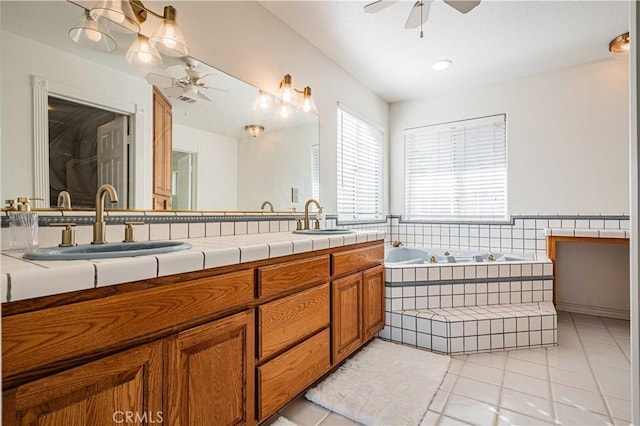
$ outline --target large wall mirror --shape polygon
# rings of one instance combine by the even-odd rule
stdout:
[[[16,1],[1,3],[2,35],[1,79],[2,141],[2,197],[9,198],[25,195],[45,198],[38,206],[55,206],[58,193],[64,189],[71,193],[73,207],[93,207],[95,191],[101,183],[111,183],[119,190],[119,208],[146,209],[153,207],[153,85],[159,88],[171,105],[171,157],[165,159],[170,172],[170,205],[177,210],[260,210],[266,200],[277,210],[301,209],[306,199],[317,196],[319,124],[317,115],[296,110],[286,118],[278,114],[273,95],[265,108],[260,105],[258,89],[193,58],[163,58],[163,64],[153,67],[136,67],[126,62],[124,57],[136,34],[112,32],[117,47],[108,53],[83,47],[69,39],[69,31],[83,15],[84,8],[66,1]],[[202,87],[195,91],[184,88],[185,78],[193,78]],[[265,130],[255,137],[247,131],[254,125]],[[161,11],[164,3],[151,1],[149,7]]]

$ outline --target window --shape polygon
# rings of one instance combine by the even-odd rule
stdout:
[[[383,219],[383,179],[382,175],[383,133],[379,128],[359,118],[339,107],[337,119],[337,206],[339,219],[350,220]]]
[[[405,150],[405,214],[407,219],[420,220],[499,220],[507,218],[506,189],[506,115],[502,114],[493,116],[428,126],[406,130],[404,134]]]

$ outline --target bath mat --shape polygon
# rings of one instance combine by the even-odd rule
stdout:
[[[280,416],[274,422],[269,425],[272,426],[298,426],[297,424],[290,421],[287,418]]]
[[[369,425],[419,425],[447,371],[450,361],[449,357],[393,343],[375,339],[371,343],[318,385],[308,391],[305,396],[308,400],[362,424]]]

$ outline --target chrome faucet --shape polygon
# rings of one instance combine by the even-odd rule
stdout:
[[[115,188],[109,184],[104,184],[99,187],[96,193],[96,217],[93,226],[93,240],[91,244],[102,244],[106,243],[106,225],[104,221],[104,209],[105,197],[108,193],[111,203],[118,203],[118,197]]]
[[[270,208],[270,212],[274,212],[274,208],[273,204],[269,201],[268,200],[263,202],[260,209],[263,210],[268,205]]]
[[[71,200],[69,192],[68,192],[64,190],[59,193],[57,201],[57,206],[63,209],[71,209]]]
[[[318,212],[322,212],[322,208],[318,201],[314,199],[310,199],[305,203],[304,216],[304,222],[303,229],[307,230],[310,229],[309,220],[309,207],[311,203],[315,204],[318,210]]]

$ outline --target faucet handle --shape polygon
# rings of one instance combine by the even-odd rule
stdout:
[[[11,210],[15,210],[17,205],[16,204],[16,200],[14,199],[7,199],[9,200],[5,200],[6,208]]]
[[[59,245],[59,247],[69,247],[76,246],[75,239],[75,230],[71,228],[77,225],[74,223],[67,223],[61,222],[63,223],[52,223],[48,226],[65,226],[62,232],[62,241]]]
[[[303,226],[302,225],[302,221],[301,219],[297,219],[296,224],[296,230],[302,230]]]
[[[123,242],[135,242],[134,235],[134,230],[133,226],[136,225],[143,225],[146,223],[142,222],[125,222],[126,227],[125,230],[125,236]]]

